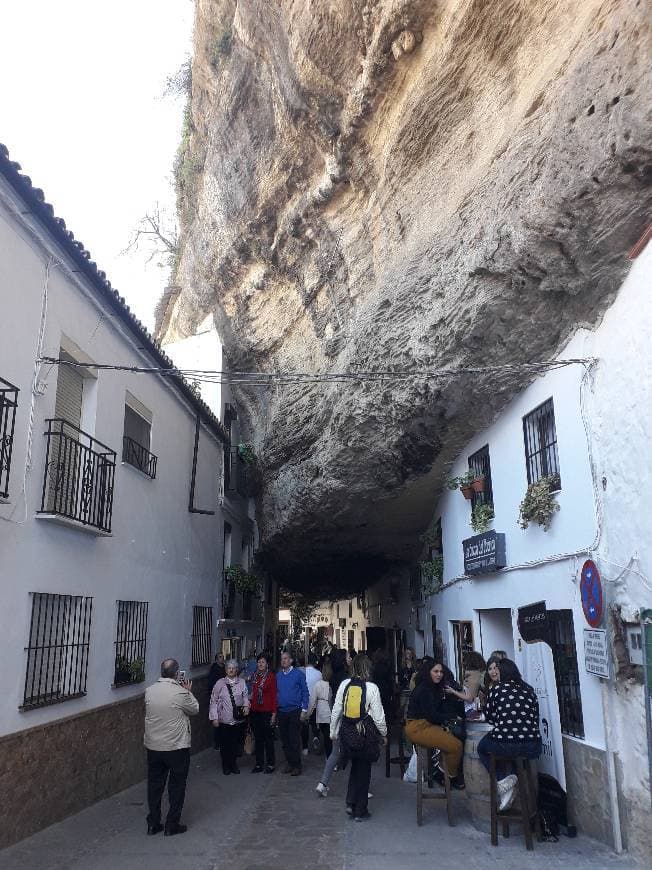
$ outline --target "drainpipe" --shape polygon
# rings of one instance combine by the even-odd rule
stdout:
[[[623,849],[620,816],[617,789],[614,755],[610,747],[609,724],[611,717],[611,712],[607,680],[601,678],[601,682],[605,744],[607,763],[608,786],[611,815],[614,850],[617,854],[621,854]]]

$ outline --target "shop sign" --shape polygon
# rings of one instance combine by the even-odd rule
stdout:
[[[545,601],[541,601],[519,608],[518,611],[518,628],[522,638],[526,643],[547,642],[548,636],[548,632],[547,609]]]
[[[492,572],[506,566],[505,534],[492,531],[487,532],[477,535],[463,541],[464,565],[464,571],[466,575],[471,575]]]
[[[604,678],[609,678],[609,669],[606,630],[584,629],[584,637],[585,667],[587,672]]]

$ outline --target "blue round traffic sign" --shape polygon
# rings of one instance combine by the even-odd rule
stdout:
[[[583,612],[588,623],[592,628],[598,628],[602,621],[604,608],[603,592],[600,575],[597,567],[592,560],[587,560],[584,564],[581,571],[580,592]]]

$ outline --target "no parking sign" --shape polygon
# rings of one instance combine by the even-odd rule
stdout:
[[[595,629],[599,627],[602,621],[604,609],[604,599],[600,575],[597,567],[592,560],[587,560],[582,567],[581,575],[580,588],[582,607],[586,620],[591,627]]]

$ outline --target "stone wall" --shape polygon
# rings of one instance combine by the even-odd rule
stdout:
[[[146,772],[143,742],[144,704],[141,694],[124,700],[0,738],[0,849],[5,847],[86,807],[144,779]],[[192,720],[192,749],[195,753],[211,744],[211,730],[207,717],[208,695],[206,678],[194,682],[194,691],[200,703],[200,714]]]
[[[606,761],[606,754],[603,750],[563,737],[563,744],[568,802],[568,822],[576,825],[579,831],[613,847],[613,842]]]

